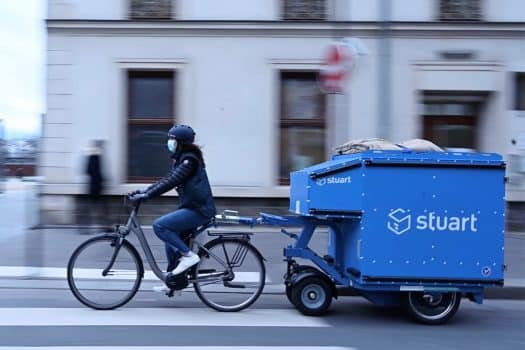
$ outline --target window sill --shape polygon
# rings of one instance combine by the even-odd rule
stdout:
[[[222,197],[245,198],[289,198],[290,186],[274,186],[212,186],[212,190],[213,196],[217,198]],[[39,193],[43,195],[79,195],[86,194],[86,184],[78,183],[46,183],[44,182],[40,184]],[[109,185],[103,194],[116,196],[123,195],[131,191],[149,186],[152,183],[126,183],[118,185]],[[169,197],[178,195],[175,190],[171,190],[163,195]]]

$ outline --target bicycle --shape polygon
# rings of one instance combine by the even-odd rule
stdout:
[[[264,287],[266,275],[263,255],[250,243],[251,233],[241,232],[207,232],[213,239],[204,244],[195,239],[202,232],[217,225],[217,220],[246,224],[252,226],[256,219],[229,215],[218,215],[207,223],[188,232],[186,237],[190,248],[199,254],[201,261],[186,271],[176,276],[162,272],[155,259],[138,220],[139,202],[133,208],[125,226],[117,225],[115,232],[104,234],[87,240],[74,250],[69,260],[67,270],[67,279],[69,287],[76,299],[86,306],[99,310],[110,310],[123,306],[133,298],[139,289],[145,274],[142,258],[135,247],[127,238],[132,232],[137,237],[153,274],[171,289],[167,296],[172,296],[176,290],[181,290],[192,284],[197,295],[204,304],[218,311],[234,312],[242,310],[253,304],[261,294]]]

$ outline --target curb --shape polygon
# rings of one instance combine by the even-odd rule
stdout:
[[[511,286],[505,286],[502,288],[497,288],[490,287],[485,289],[485,299],[497,299],[520,300],[525,300],[525,287]]]

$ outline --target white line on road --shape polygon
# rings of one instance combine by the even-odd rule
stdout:
[[[14,266],[0,266],[0,278],[29,277],[34,277],[56,279],[67,279],[67,273],[66,268],[48,267],[15,266]],[[84,268],[80,269],[75,269],[76,278],[85,279],[96,279],[105,280],[101,275],[102,269],[93,269]],[[256,272],[235,272],[235,282],[257,282],[259,274]],[[110,278],[113,279],[118,279],[127,280],[132,278],[133,270],[118,270],[121,275],[115,275]],[[157,281],[158,279],[151,270],[146,270],[144,276],[144,280]],[[266,276],[266,283],[271,282],[268,276]]]
[[[20,346],[12,347],[4,347],[0,346],[0,350],[8,349],[25,350],[98,350],[102,349],[109,350],[143,350],[147,349],[158,350],[180,350],[184,349],[193,350],[229,350],[233,349],[252,350],[357,350],[354,348],[331,346],[55,346],[49,347],[45,346],[33,347],[18,347]]]
[[[216,312],[206,308],[184,308],[180,309],[152,308],[126,308],[109,311],[98,311],[86,308],[0,308],[0,326],[137,326],[238,326],[261,327],[330,327],[322,318],[305,317],[295,310],[265,309],[249,309],[234,313],[226,313]]]

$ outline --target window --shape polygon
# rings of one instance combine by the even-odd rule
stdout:
[[[440,20],[445,21],[481,21],[481,0],[440,0]]]
[[[130,18],[133,19],[172,19],[172,0],[130,0]]]
[[[516,93],[515,98],[515,110],[518,110],[525,111],[525,72],[519,72],[521,73],[516,73],[515,78],[515,89]]]
[[[289,184],[289,173],[325,160],[325,95],[321,92],[318,82],[317,72],[289,72],[281,72],[280,78],[281,92],[280,133],[280,184],[284,185]]]
[[[424,121],[423,128],[424,138],[433,142],[439,146],[447,149],[476,150],[476,122],[477,104],[473,103],[448,102],[446,103],[428,103],[424,105]]]
[[[175,75],[173,71],[162,71],[148,70],[144,71],[128,70],[128,180],[133,182],[150,181],[164,175],[169,168],[169,153],[166,146],[167,138],[167,132],[174,123],[174,85]]]
[[[282,0],[283,14],[283,19],[288,20],[326,20],[326,0]]]

